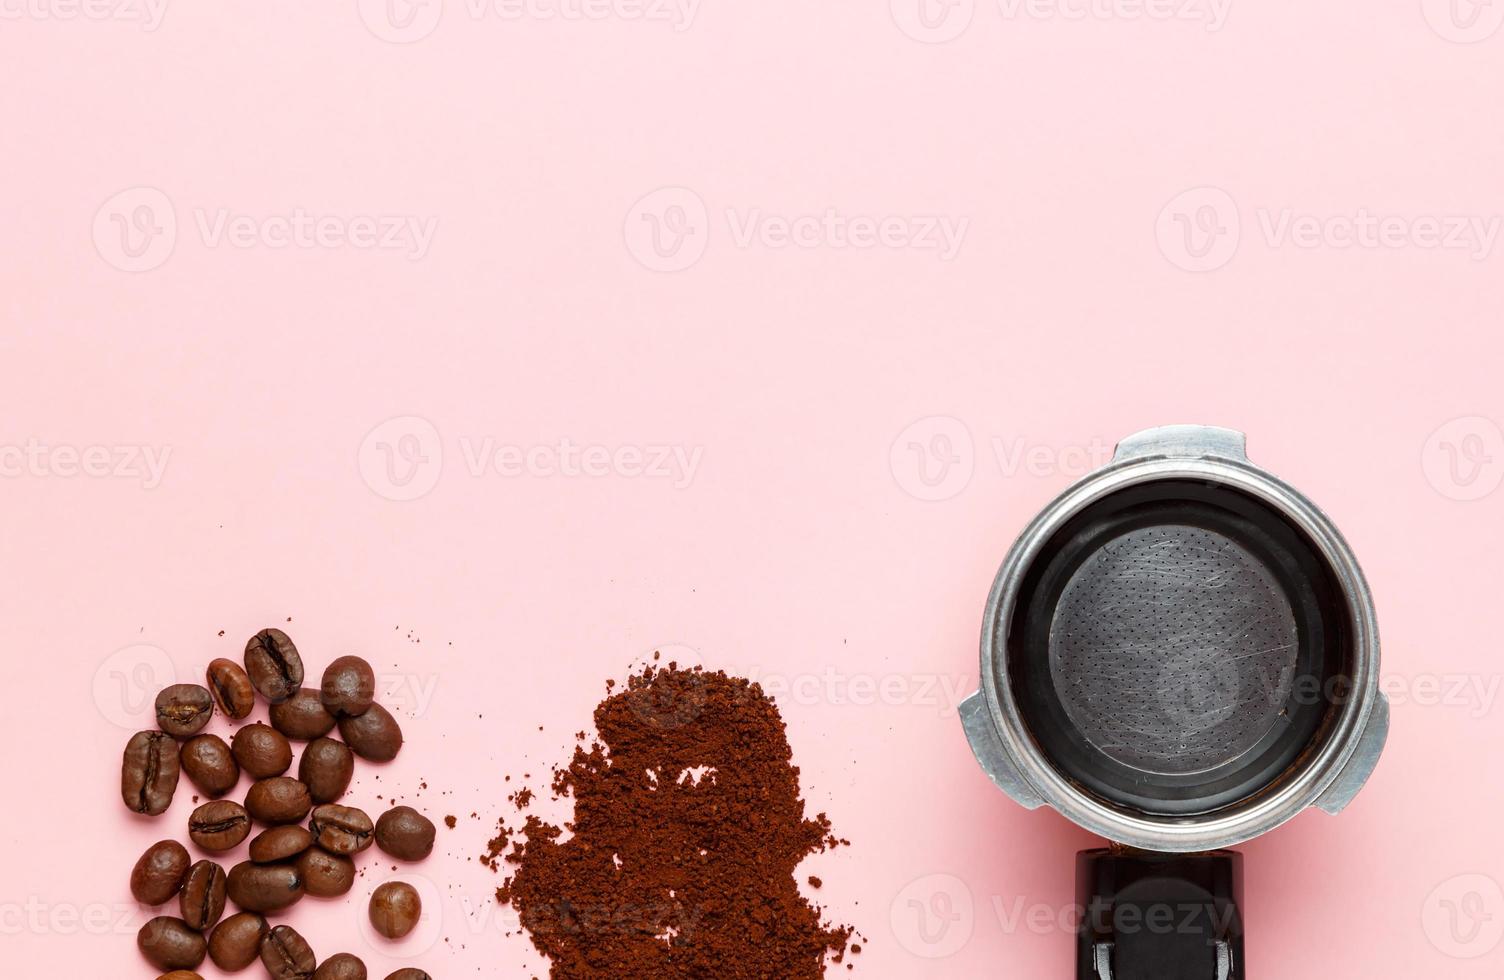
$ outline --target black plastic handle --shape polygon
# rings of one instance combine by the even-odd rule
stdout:
[[[1077,856],[1077,895],[1083,914],[1079,930],[1077,980],[1247,980],[1242,921],[1242,855],[1228,850],[1196,855],[1172,855],[1114,849],[1083,851]]]

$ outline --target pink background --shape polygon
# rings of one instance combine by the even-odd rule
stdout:
[[[1018,907],[1055,917],[1072,899],[1072,853],[1095,842],[1049,811],[1026,813],[990,787],[972,761],[952,708],[975,685],[977,628],[993,571],[1023,523],[1117,437],[1154,423],[1201,420],[1247,429],[1253,455],[1322,503],[1353,542],[1379,601],[1395,727],[1385,760],[1358,803],[1337,820],[1315,812],[1246,847],[1254,977],[1499,977],[1504,959],[1498,813],[1504,804],[1497,623],[1504,546],[1499,242],[1442,248],[1434,229],[1502,214],[1504,8],[1405,2],[1232,2],[1224,23],[1148,17],[1130,0],[1083,20],[998,0],[918,11],[918,3],[701,2],[687,25],[619,0],[599,20],[473,12],[463,0],[386,14],[380,2],[193,4],[171,1],[159,24],[106,0],[100,20],[61,0],[17,0],[0,35],[4,224],[0,232],[0,524],[5,690],[0,928],[7,971],[142,977],[126,873],[147,842],[183,833],[189,790],[161,822],[130,818],[115,792],[120,748],[156,685],[238,651],[253,629],[285,621],[314,669],[348,651],[377,663],[410,742],[393,766],[363,769],[351,799],[373,808],[393,793],[462,820],[418,872],[431,881],[432,940],[379,946],[362,937],[360,897],[382,877],[374,854],[350,902],[305,902],[291,918],[323,952],[357,951],[379,976],[407,964],[444,976],[527,976],[541,966],[489,898],[496,880],[472,861],[504,807],[504,779],[560,762],[603,687],[657,645],[687,645],[702,662],[768,679],[780,696],[811,807],[826,810],[854,846],[810,862],[829,913],[867,936],[856,977],[1067,977],[1073,950],[1059,926],[1018,924]],[[363,219],[396,217],[433,231],[426,248],[371,248]],[[593,476],[557,472],[561,442],[618,450]],[[699,460],[676,480],[632,461],[660,446]],[[277,215],[326,218],[323,233],[283,246]],[[1358,241],[1328,218],[1387,220],[1387,245]],[[937,218],[966,229],[954,254],[923,246]],[[884,245],[841,247],[851,220],[888,229]],[[213,234],[217,216],[245,216],[247,244]],[[169,454],[160,479],[117,450]],[[801,245],[781,244],[779,220],[808,216]],[[518,448],[501,466],[471,463],[484,446]],[[109,472],[78,471],[103,446]]]

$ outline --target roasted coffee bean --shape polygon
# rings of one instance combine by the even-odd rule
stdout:
[[[298,825],[289,825],[274,828],[263,832],[252,839],[249,850],[251,861],[263,864],[289,860],[300,854],[311,846],[313,838],[310,831]]]
[[[396,719],[380,704],[372,704],[366,712],[356,717],[342,717],[338,723],[342,738],[355,754],[370,761],[384,762],[395,758],[403,743],[402,733]]]
[[[229,972],[241,971],[257,959],[262,942],[270,928],[264,917],[252,912],[240,912],[225,919],[215,927],[208,941],[208,956],[220,969]]]
[[[232,738],[232,752],[240,767],[255,780],[283,775],[291,765],[292,759],[291,747],[285,736],[265,724],[253,723],[237,730]]]
[[[316,847],[311,847],[297,858],[296,867],[303,881],[307,894],[317,897],[337,897],[348,893],[353,886],[356,870],[352,858],[333,854]]]
[[[310,829],[320,847],[334,854],[349,855],[365,850],[371,844],[374,831],[374,826],[368,815],[360,809],[336,804],[324,804],[313,809]]]
[[[190,870],[180,895],[180,907],[183,920],[192,928],[200,932],[206,931],[218,922],[223,913],[226,899],[226,874],[222,866],[212,861],[204,860],[196,863]]]
[[[272,706],[269,712],[271,725],[290,739],[306,741],[324,736],[335,728],[336,718],[327,711],[321,702],[318,691],[308,688],[302,688],[286,701]]]
[[[260,958],[272,980],[311,980],[318,965],[316,956],[304,938],[291,927],[280,925],[273,928],[262,944]]]
[[[191,859],[186,849],[175,840],[165,840],[152,845],[136,862],[130,877],[130,889],[134,898],[143,905],[160,906],[172,899],[180,890],[191,864]]]
[[[159,916],[148,921],[138,932],[138,948],[145,959],[160,971],[185,970],[194,970],[201,964],[205,956],[207,945],[202,935],[192,929],[182,919],[166,916]]]
[[[386,980],[432,980],[429,974],[422,970],[415,968],[404,968],[389,974]]]
[[[144,731],[136,734],[129,740],[123,755],[121,788],[123,801],[134,812],[156,816],[166,811],[171,803],[179,777],[179,765],[177,743],[168,735],[159,731]]]
[[[375,676],[370,664],[362,658],[348,655],[335,659],[326,669],[323,675],[320,693],[324,706],[332,713],[338,716],[358,716],[365,713],[374,701],[375,691]]]
[[[308,815],[312,805],[307,787],[298,780],[288,777],[275,777],[257,781],[247,793],[245,808],[255,820],[268,825],[277,825],[298,823]]]
[[[313,980],[367,980],[367,969],[359,958],[347,953],[340,953],[324,961],[314,973]]]
[[[434,824],[409,806],[396,806],[382,815],[375,824],[375,839],[378,846],[386,853],[401,860],[418,861],[427,857],[432,851],[436,832]]]
[[[203,980],[202,976],[196,972],[185,970],[176,970],[161,975],[157,980]]]
[[[191,738],[181,746],[180,761],[182,770],[202,793],[211,798],[219,797],[233,789],[239,780],[240,769],[228,744],[216,734],[200,734]]]
[[[343,796],[351,781],[354,769],[354,756],[345,744],[330,738],[319,738],[306,745],[299,761],[298,777],[309,789],[311,799],[317,804],[334,802]]]
[[[223,713],[232,719],[241,720],[248,716],[254,707],[254,689],[247,674],[241,666],[228,659],[218,658],[210,663],[206,672],[208,687]]]
[[[227,880],[227,892],[230,900],[243,911],[263,913],[275,912],[293,905],[303,897],[304,891],[302,879],[296,867],[291,864],[258,865],[252,862],[243,862],[231,868]]]
[[[202,686],[190,684],[177,684],[164,689],[157,695],[155,703],[156,716],[160,730],[176,737],[189,737],[202,730],[212,716],[213,702],[209,691]]]
[[[370,921],[378,933],[389,939],[400,939],[408,935],[416,926],[421,916],[421,900],[415,888],[405,882],[385,882],[376,888],[371,897],[368,910]]]
[[[228,800],[209,801],[198,807],[190,817],[188,826],[190,839],[203,850],[215,853],[231,850],[245,840],[251,829],[251,822],[247,810],[238,803]]]
[[[275,628],[267,628],[254,635],[247,643],[244,653],[246,671],[255,689],[273,705],[282,703],[293,696],[299,689],[304,679],[304,666],[296,647],[285,633]]]

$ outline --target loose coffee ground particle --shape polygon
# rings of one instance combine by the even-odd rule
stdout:
[[[803,858],[839,844],[824,813],[806,820],[783,721],[773,701],[751,681],[669,663],[665,669],[648,666],[619,692],[611,681],[593,716],[600,741],[577,747],[569,766],[554,772],[553,792],[574,799],[572,836],[532,815],[518,832],[501,823],[482,861],[495,869],[503,856],[513,873],[496,892],[498,900],[515,908],[534,945],[551,961],[550,980],[661,980],[715,977],[719,980],[819,980],[828,962],[843,963],[854,930],[829,924],[799,891],[794,871]]]

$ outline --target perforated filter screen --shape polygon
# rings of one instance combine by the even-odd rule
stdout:
[[[1068,582],[1054,611],[1048,639],[1051,679],[1069,720],[1093,746],[1121,763],[1148,772],[1170,775],[1197,773],[1229,763],[1251,750],[1279,721],[1296,675],[1298,630],[1289,601],[1263,565],[1243,547],[1223,535],[1196,527],[1168,524],[1137,529],[1113,538],[1086,558]]]

